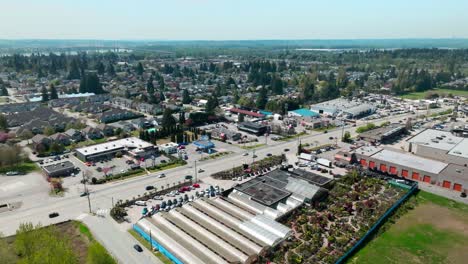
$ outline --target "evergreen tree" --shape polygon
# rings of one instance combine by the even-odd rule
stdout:
[[[81,76],[79,67],[78,62],[75,58],[74,60],[72,60],[67,78],[68,79],[70,80],[75,79],[80,79]]]
[[[95,73],[89,73],[91,74],[86,74],[82,76],[80,83],[80,93],[87,93],[87,92],[91,93],[100,94],[105,93],[105,92],[102,88],[99,78]]]
[[[0,92],[0,96],[8,96],[9,94],[7,88],[4,86],[2,86]]]
[[[143,63],[139,62],[136,68],[136,71],[137,75],[142,75],[144,73],[144,69],[142,64]]]
[[[219,105],[217,98],[213,96],[210,96],[208,99],[207,104],[206,102],[205,109],[206,113],[211,114],[213,114],[216,107],[220,106]]]
[[[163,77],[161,76],[158,82],[159,86],[159,89],[162,91],[166,90],[165,89],[165,82]]]
[[[47,90],[45,86],[43,86],[41,92],[42,98],[42,102],[46,102],[49,101],[49,95]]]
[[[58,94],[54,84],[52,82],[50,85],[50,99],[58,99]]]
[[[103,75],[105,71],[105,67],[103,63],[102,62],[98,62],[98,64],[96,66],[96,70],[99,75]]]
[[[159,96],[160,102],[166,101],[164,100],[166,99],[164,94],[161,90]]]
[[[174,126],[175,126],[177,122],[176,121],[173,115],[172,116],[172,112],[170,109],[166,108],[163,113],[162,122],[162,124],[161,124],[163,128],[168,130]]]
[[[184,125],[186,120],[185,117],[185,112],[181,111],[179,114],[179,123],[180,125]]]
[[[266,103],[267,105],[268,99],[267,90],[264,88],[262,88],[258,94],[257,97],[256,103],[256,107],[259,109],[265,109]]]
[[[154,91],[153,78],[151,75],[147,82],[146,89],[147,87],[147,93],[150,94],[154,94],[155,90]]]
[[[190,101],[192,101],[188,91],[185,88],[182,93],[182,103],[184,104],[188,104],[192,102]]]
[[[106,70],[108,75],[111,76],[115,76],[115,71],[114,66],[110,63],[109,63]]]

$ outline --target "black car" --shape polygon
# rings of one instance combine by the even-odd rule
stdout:
[[[49,214],[49,218],[54,218],[59,216],[59,213],[55,212]]]
[[[334,138],[333,137],[329,137],[329,140],[333,140]]]
[[[273,155],[271,153],[267,153],[266,156],[269,157]]]
[[[153,188],[155,187],[151,185],[147,185],[149,186],[145,186],[147,187],[145,188],[147,191],[155,189]]]
[[[190,175],[186,175],[185,178],[185,180],[191,180],[193,177]]]
[[[80,194],[80,197],[84,197],[88,195],[88,192],[84,192]]]
[[[284,151],[284,152],[288,152],[290,149],[289,148],[285,148]]]
[[[324,132],[325,134],[328,133],[328,130],[325,130]]]
[[[144,251],[143,250],[140,245],[136,244],[133,246],[136,251],[140,252]]]

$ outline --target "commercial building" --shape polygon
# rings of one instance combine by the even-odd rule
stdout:
[[[298,109],[290,111],[288,111],[288,116],[291,117],[319,117],[320,115],[319,113],[303,108],[302,109]]]
[[[232,113],[238,114],[238,115],[242,114],[251,118],[265,118],[265,115],[260,113],[255,112],[242,109],[236,108],[232,108],[228,110]]]
[[[219,127],[212,130],[211,129],[211,134],[212,138],[216,138],[222,140],[230,140],[235,141],[240,140],[242,136],[241,133],[234,131],[231,130],[223,127]]]
[[[238,204],[230,198],[216,197],[211,199],[201,198],[169,211],[158,213],[150,217],[143,218],[136,223],[133,228],[156,248],[175,263],[194,264],[250,263],[255,262],[260,255],[266,254],[268,249],[277,245],[293,234],[292,230],[285,226],[264,215],[256,213]]]
[[[171,142],[167,142],[169,143],[162,144],[158,146],[160,151],[165,153],[167,154],[171,154],[176,153],[179,145],[177,143]]]
[[[363,167],[386,174],[423,182],[440,186],[449,189],[457,191],[464,191],[468,190],[468,173],[464,165],[454,164],[415,155],[410,153],[368,146],[359,148],[347,155],[355,155],[357,160]]]
[[[331,116],[340,116],[348,118],[357,118],[371,114],[375,112],[376,108],[374,105],[356,100],[350,100],[339,98],[316,104],[312,105],[309,109],[320,114]]]
[[[107,142],[90,146],[79,148],[75,150],[76,155],[81,161],[100,160],[98,159],[113,157],[117,152],[121,152],[123,154],[127,154],[137,159],[144,157],[145,158],[155,154],[157,151],[157,147],[150,143],[135,137],[131,137]]]
[[[257,135],[257,136],[265,134],[267,131],[267,126],[259,123],[249,122],[241,122],[243,123],[239,123],[237,127],[238,127],[239,130],[247,132],[253,134]]]
[[[448,163],[459,164],[457,165],[468,166],[468,138],[457,137],[450,132],[432,129],[426,129],[408,140],[407,150],[412,153],[420,156],[442,161]]]
[[[404,125],[396,124],[390,124],[390,125],[374,129],[361,133],[360,133],[358,137],[363,140],[374,143],[381,142],[389,141],[393,139],[406,132],[406,128]]]
[[[42,168],[43,171],[46,176],[50,178],[71,176],[70,175],[75,172],[75,167],[73,163],[69,161],[65,161],[65,162],[58,163],[50,165],[44,166]]]
[[[213,148],[215,147],[215,144],[205,136],[204,136],[199,140],[193,141],[193,144],[199,149],[206,152],[211,153]]]

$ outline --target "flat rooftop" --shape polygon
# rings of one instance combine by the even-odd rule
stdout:
[[[405,127],[404,125],[396,124],[389,124],[391,125],[370,130],[359,134],[360,137],[371,138],[373,139],[380,140],[384,138],[392,135],[398,133],[404,129]]]
[[[371,156],[378,152],[382,151],[384,149],[379,147],[373,146],[363,146],[354,150],[354,153],[367,156]]]
[[[463,138],[454,136],[451,132],[444,131],[432,129],[426,129],[413,137],[407,142],[411,143],[421,145],[442,150],[449,151],[455,147],[459,143],[463,140]]]
[[[435,174],[439,174],[443,169],[447,167],[448,164],[443,162],[438,161],[421,157],[406,153],[394,151],[386,149],[381,150],[383,151],[378,152],[371,157],[384,162],[390,162],[402,166],[410,168],[415,168],[419,169]]]
[[[468,139],[466,138],[464,138],[454,147],[447,153],[454,156],[456,156],[466,158],[468,158]]]
[[[128,137],[130,138],[125,138],[108,142],[103,143],[89,146],[76,149],[75,151],[80,153],[86,156],[98,154],[106,152],[110,152],[121,149],[132,149],[141,150],[155,145],[135,137]]]
[[[45,166],[43,168],[46,172],[53,173],[53,172],[60,171],[66,169],[71,169],[75,168],[74,164],[72,162],[68,161],[64,161],[64,162],[54,164]]]
[[[273,181],[265,179],[265,181],[259,178],[256,178],[251,180],[244,183],[238,185],[234,187],[237,190],[248,195],[255,201],[267,206],[270,206],[284,199],[291,195],[291,192],[281,189],[283,187],[281,183],[277,183]]]

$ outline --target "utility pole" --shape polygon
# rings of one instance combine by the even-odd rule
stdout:
[[[89,212],[90,213],[92,212],[91,208],[91,204],[89,195],[89,191],[87,189],[86,184],[85,173],[83,170],[82,174],[83,180],[84,190],[86,194],[88,200]]]
[[[195,159],[194,163],[195,175],[195,183],[197,183],[197,164]]]
[[[150,240],[150,246],[151,250],[153,250],[152,237],[151,229],[149,230]]]
[[[343,119],[342,121],[342,128],[341,139],[343,139],[344,135],[344,131],[345,123]]]

